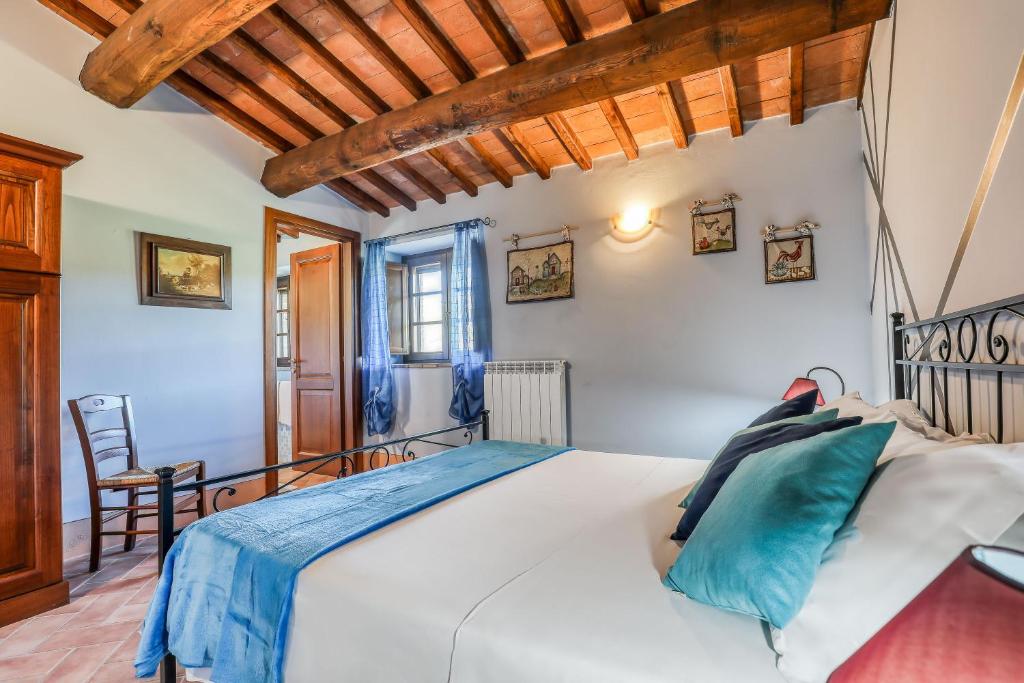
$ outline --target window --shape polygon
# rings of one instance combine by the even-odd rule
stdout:
[[[391,329],[393,351],[407,340],[407,351],[400,359],[406,363],[429,362],[445,362],[449,360],[449,331],[448,286],[450,275],[451,249],[428,253],[406,256],[403,261],[407,284],[405,290],[389,286],[389,320],[394,321],[402,320],[407,321],[407,334],[404,325],[399,329]]]
[[[291,357],[289,331],[289,286],[290,278],[287,276],[277,277],[277,286],[275,296],[275,314],[276,354],[278,367],[291,367]]]

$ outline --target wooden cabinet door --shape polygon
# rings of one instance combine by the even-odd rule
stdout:
[[[58,274],[60,269],[60,237],[61,169],[56,167],[15,157],[0,157],[0,269]]]
[[[61,592],[66,603],[68,587],[63,583],[61,559],[59,400],[59,280],[56,276],[0,271],[0,385],[3,389],[3,404],[0,408],[0,583],[0,625],[7,620],[8,612],[17,606],[7,598],[37,591],[35,599],[60,604]],[[48,586],[56,589],[37,593]]]
[[[340,244],[333,244],[292,254],[290,260],[290,323],[292,350],[292,456],[295,460],[342,451],[344,430],[342,410],[344,393],[342,370],[343,338],[341,302],[342,290]],[[337,474],[337,467],[332,464],[317,471],[326,474]]]

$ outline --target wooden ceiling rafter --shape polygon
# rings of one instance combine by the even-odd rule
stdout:
[[[867,29],[861,54],[861,62],[857,80],[856,88],[857,108],[860,109],[863,105],[863,98],[871,47],[873,39],[874,28],[874,24],[870,24]]]
[[[575,132],[563,114],[559,113],[544,118],[565,150],[581,170],[590,170],[593,165],[590,156],[585,147],[580,142]],[[544,0],[545,6],[566,46],[573,45],[583,41],[585,37],[566,0]],[[638,150],[633,139],[631,146],[632,134],[613,97],[599,102],[600,108],[628,159],[638,158]],[[635,152],[634,156],[630,157],[630,152]],[[614,116],[618,110],[618,117]]]
[[[224,121],[278,153],[294,149],[295,145],[197,79],[180,69],[164,80],[168,85]],[[80,26],[103,38],[115,30],[115,25],[77,0],[44,0],[45,5],[70,17]],[[339,178],[325,183],[327,187],[364,211],[374,211],[386,217],[390,214],[388,208],[362,189],[343,179]],[[120,0],[116,3],[126,10]]]
[[[433,94],[429,86],[412,71],[385,42],[344,0],[324,0],[324,7],[338,20],[341,25],[391,76],[395,78],[408,93],[418,100],[428,97]],[[510,177],[506,169],[499,164],[492,156],[486,159],[479,156],[474,148],[468,149],[462,147],[466,154],[476,161],[496,179],[504,185],[503,178]],[[458,176],[447,170],[453,165],[450,161],[442,166],[460,187],[466,188],[468,176],[461,169]],[[473,188],[473,197],[475,195],[477,184],[469,183]]]
[[[527,140],[518,126],[512,125],[502,129],[502,140],[508,142],[516,152],[537,174],[540,178],[545,180],[550,179],[551,169],[548,163]]]
[[[794,43],[822,39],[839,32],[849,32],[888,15],[889,0],[847,0],[837,5],[814,0],[734,0],[730,2],[697,2],[680,6],[644,20],[497,71],[377,117],[268,161],[262,178],[267,188],[283,196],[326,178],[342,175],[452,142],[471,135],[596,103],[603,98],[637,92],[664,80],[687,78],[722,67],[720,78],[724,79],[731,130],[738,135],[743,129],[732,64],[783,50]],[[728,41],[720,41],[722,26],[731,27]],[[718,49],[707,49],[711,41]]]
[[[79,77],[81,84],[87,91],[120,108],[130,107],[198,54],[220,41],[277,0],[224,0],[214,3],[203,0],[149,0],[140,10],[133,12],[121,26],[115,28],[87,57]]]
[[[743,125],[735,74],[735,68],[733,64],[728,64],[718,68],[723,97],[728,117],[730,130],[733,137],[743,136]]]
[[[790,47],[788,52],[790,89],[789,102],[790,125],[798,125],[804,122],[804,44],[800,43]]]
[[[667,124],[673,141],[677,148],[684,149],[688,147],[688,135],[685,122],[685,104],[680,103],[681,89],[673,88],[673,84],[667,82],[656,85],[656,90],[663,114]]]
[[[441,147],[435,147],[427,150],[427,155],[442,169],[452,176],[460,187],[468,194],[473,197],[478,196],[478,187],[465,171],[459,165],[455,163],[443,152]]]
[[[477,136],[471,136],[464,140],[489,171],[496,179],[500,183],[506,188],[511,188],[513,185],[513,178],[511,174]]]

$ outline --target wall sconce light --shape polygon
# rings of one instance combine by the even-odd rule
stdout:
[[[612,219],[613,231],[614,236],[621,241],[630,242],[638,240],[647,235],[654,226],[651,209],[645,205],[639,204],[634,204],[627,207],[623,212]]]

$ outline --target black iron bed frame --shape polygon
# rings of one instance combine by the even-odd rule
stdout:
[[[484,410],[478,420],[378,443],[366,445],[334,453],[219,476],[176,485],[173,484],[174,468],[164,467],[154,470],[158,478],[157,493],[157,511],[159,572],[163,571],[164,560],[180,530],[174,528],[174,494],[179,493],[191,493],[203,488],[218,487],[212,498],[213,511],[220,511],[219,503],[222,493],[232,497],[238,491],[228,483],[249,479],[271,472],[307,464],[319,463],[255,500],[260,500],[280,494],[289,486],[333,462],[339,464],[338,479],[355,470],[353,456],[360,453],[368,453],[369,468],[375,470],[374,457],[384,455],[383,466],[388,464],[392,453],[387,447],[402,445],[398,454],[404,462],[415,459],[417,454],[409,448],[416,443],[454,448],[460,445],[447,443],[433,438],[448,433],[462,431],[467,444],[473,443],[473,429],[480,427],[481,440],[490,440],[490,411]],[[176,661],[173,654],[167,653],[161,661],[158,679],[161,683],[176,683]]]
[[[939,406],[945,432],[954,433],[950,412],[950,370],[963,375],[962,388],[965,404],[966,432],[975,433],[973,379],[994,378],[996,405],[994,413],[996,441],[1004,443],[1006,409],[1004,395],[1004,376],[1024,375],[1024,364],[1007,362],[1014,347],[1020,345],[1024,335],[999,327],[1005,323],[1024,321],[1024,294],[921,321],[905,323],[903,313],[892,313],[892,363],[895,399],[915,399],[918,408],[928,416],[933,426],[937,426]],[[927,392],[923,389],[922,374],[927,378]]]

